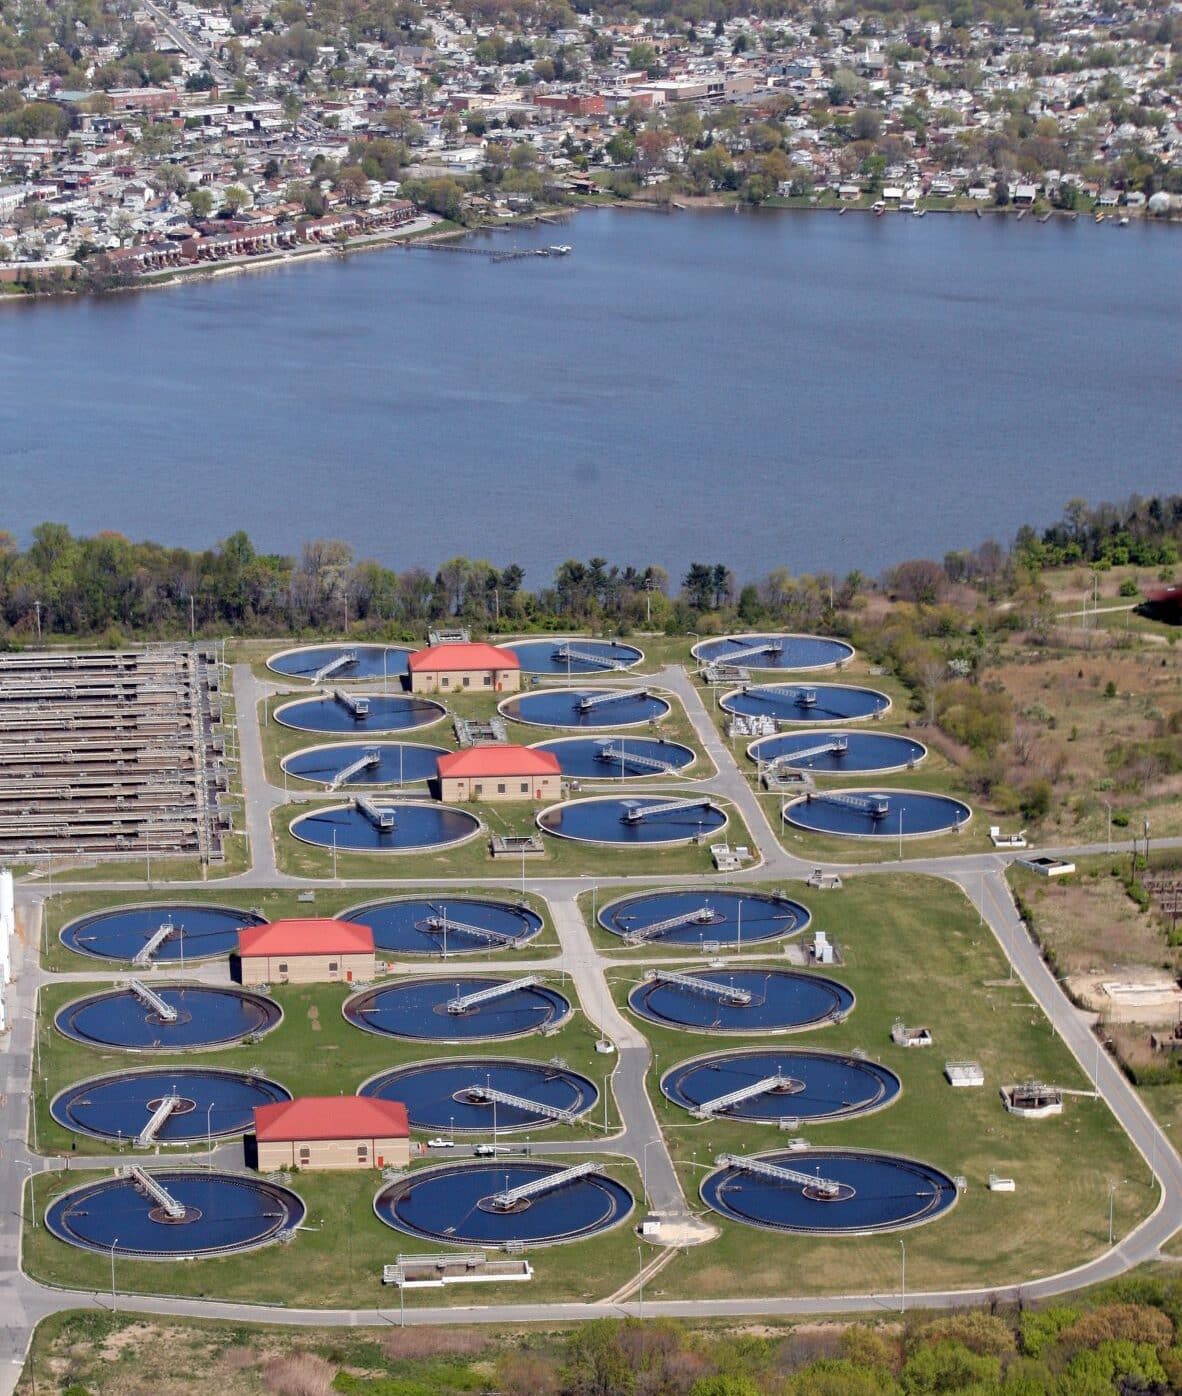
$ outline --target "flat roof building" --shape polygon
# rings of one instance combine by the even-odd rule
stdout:
[[[363,1169],[408,1166],[410,1153],[409,1126],[405,1104],[371,1097],[331,1096],[327,1097],[302,1097],[254,1108],[253,1112],[257,1153],[256,1166],[261,1172],[289,1166],[308,1169]]]
[[[238,930],[238,946],[243,984],[284,983],[367,982],[376,974],[373,931],[369,926],[328,918],[286,919]]]
[[[439,645],[411,654],[408,660],[411,691],[416,692],[450,692],[463,691],[510,692],[519,690],[521,671],[520,660],[516,653],[481,641]]]
[[[495,746],[477,746],[439,757],[437,763],[441,799],[446,802],[516,800],[548,800],[560,798],[562,793],[561,766],[553,753],[518,745],[499,744]]]

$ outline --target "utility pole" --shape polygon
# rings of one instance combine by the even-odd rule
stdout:
[[[39,599],[33,602],[35,610],[38,645],[42,640],[42,628],[41,619],[42,603]]]

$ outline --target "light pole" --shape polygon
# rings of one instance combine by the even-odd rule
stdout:
[[[112,1313],[117,1311],[115,1273],[115,1249],[118,1243],[118,1237],[115,1237],[110,1247],[111,1285]]]
[[[905,1313],[906,1295],[906,1258],[905,1241],[900,1238],[899,1242],[901,1250],[901,1279],[900,1302],[900,1313]]]
[[[642,1153],[642,1192],[644,1196],[645,1206],[649,1205],[647,1182],[647,1153],[649,1148],[661,1142],[657,1139],[650,1139],[643,1144]]]
[[[27,1169],[30,1195],[31,1229],[36,1230],[37,1228],[35,1188],[34,1190],[33,1178],[34,1170],[31,1161],[26,1161],[24,1165]]]
[[[638,1263],[638,1317],[643,1318],[643,1309],[644,1295],[643,1291],[644,1281],[644,1275],[643,1252],[642,1248],[638,1243],[637,1247]]]
[[[1108,1244],[1111,1249],[1114,1239],[1114,1197],[1116,1185],[1113,1181],[1109,1181],[1108,1186]]]
[[[207,1155],[208,1171],[212,1172],[213,1167],[212,1156],[211,1113],[214,1103],[211,1099],[207,1108]]]

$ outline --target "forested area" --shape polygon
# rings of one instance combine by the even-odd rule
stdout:
[[[420,639],[432,623],[452,619],[492,633],[575,626],[620,633],[639,628],[672,634],[717,632],[733,626],[766,625],[847,634],[866,627],[865,601],[872,596],[922,609],[921,631],[949,635],[963,629],[973,607],[1012,598],[1018,623],[1038,625],[1047,618],[1039,579],[1044,569],[1079,562],[1098,569],[1133,563],[1153,575],[1172,576],[1182,542],[1182,494],[1094,506],[1073,500],[1060,520],[1040,532],[1023,527],[1009,549],[993,541],[937,559],[904,560],[876,581],[857,571],[796,575],[785,565],[758,579],[739,579],[725,562],[690,562],[679,579],[655,565],[620,565],[599,557],[567,561],[532,591],[523,567],[455,556],[431,572],[419,567],[400,570],[354,556],[349,544],[336,540],[310,540],[296,557],[259,552],[243,531],[196,552],[105,532],[83,539],[58,522],[40,524],[25,549],[9,534],[0,534],[0,642],[11,646],[65,637],[143,638],[193,634],[301,634],[357,628],[394,638]],[[884,630],[871,648],[890,649],[890,632]]]

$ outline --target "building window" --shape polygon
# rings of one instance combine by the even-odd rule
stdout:
[[[300,1147],[298,1154],[300,1164],[306,1164],[310,1162],[310,1147]]]
[[[503,783],[499,783],[497,787],[497,793],[503,795],[506,793],[506,785]]]
[[[329,962],[328,969],[330,973],[335,973],[339,971],[339,962]]]
[[[368,1160],[368,1146],[364,1145],[359,1145],[357,1148],[357,1156],[359,1161]]]
[[[528,782],[521,782],[520,787],[521,793],[528,795],[529,790],[529,786]]]
[[[288,972],[288,964],[284,962],[278,963],[278,973],[285,976]]]
[[[462,681],[463,687],[470,687],[471,681],[470,676],[464,674]]]
[[[440,680],[441,686],[445,688],[449,686],[450,681],[448,675],[443,675]]]
[[[482,685],[486,687],[492,687],[492,678],[490,674],[485,674],[482,678]]]

